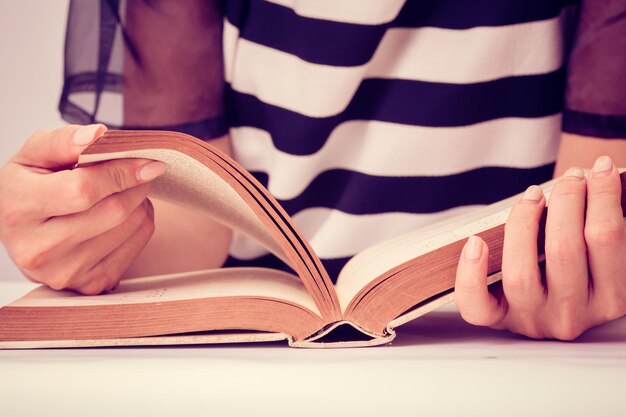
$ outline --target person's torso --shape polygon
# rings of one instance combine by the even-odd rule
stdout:
[[[551,178],[560,136],[565,48],[573,7],[564,0],[503,1],[409,0],[257,1],[229,0],[225,5],[224,49],[227,109],[235,158],[264,184],[299,225],[333,278],[352,255],[378,242],[441,219],[506,197]],[[279,265],[279,261],[246,237],[236,233],[227,265]]]

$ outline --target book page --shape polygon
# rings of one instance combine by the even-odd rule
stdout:
[[[66,307],[153,303],[163,303],[175,301],[224,297],[255,297],[279,299],[302,306],[320,316],[319,310],[298,277],[282,271],[263,268],[225,268],[131,279],[121,281],[116,291],[98,296],[86,296],[70,291],[55,291],[46,286],[38,287],[25,296],[8,305],[12,307]]]
[[[333,284],[320,261],[297,226],[268,191],[248,172],[230,157],[211,145],[191,136],[176,132],[162,131],[113,131],[107,132],[83,151],[78,163],[88,163],[116,158],[147,158],[165,162],[167,166],[166,173],[155,181],[155,195],[165,200],[199,209],[226,225],[256,240],[271,253],[281,259],[296,272],[320,309],[325,320],[336,320],[340,318],[339,306]]]
[[[435,250],[448,244],[481,232],[501,224],[505,223],[511,208],[520,196],[516,195],[509,198],[455,217],[441,221],[390,240],[382,242],[354,256],[344,267],[340,273],[336,284],[336,288],[342,310],[344,311],[356,294],[374,280],[393,268],[421,255]],[[555,180],[541,184],[547,199]]]
[[[153,181],[151,190],[151,194],[159,198],[201,210],[218,221],[253,238],[275,255],[288,264],[290,264],[285,254],[269,232],[263,223],[243,199],[218,175],[193,158],[181,152],[164,149],[148,149],[142,150],[96,154],[84,154],[80,156],[79,164],[95,162],[112,159],[131,158],[143,158],[164,161],[168,166],[165,174]]]

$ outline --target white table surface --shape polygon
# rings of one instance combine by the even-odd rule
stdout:
[[[31,416],[222,416],[226,415],[295,416],[489,416],[626,416],[626,318],[590,331],[575,343],[532,341],[509,334],[471,326],[464,323],[450,305],[399,329],[399,335],[391,346],[340,350],[314,350],[290,349],[284,343],[170,348],[105,348],[74,350],[26,350],[0,351],[0,417]],[[0,305],[5,305],[34,287],[26,282],[0,282]]]

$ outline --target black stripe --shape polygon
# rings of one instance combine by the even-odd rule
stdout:
[[[242,260],[229,255],[223,267],[261,267],[275,269],[285,271],[297,275],[291,268],[274,255],[269,254],[264,256],[250,260]],[[345,258],[325,259],[321,259],[321,260],[333,283],[335,284],[340,271],[351,257],[343,257]]]
[[[308,117],[292,111],[264,103],[253,95],[240,93],[227,86],[227,104],[232,127],[249,126],[265,130],[271,134],[276,148],[287,153],[302,155],[315,153],[323,146],[331,132],[340,124],[349,120],[375,120],[410,125],[440,127],[462,126],[505,117],[520,117],[524,118],[543,117],[561,112],[563,99],[563,71],[538,75],[509,77],[487,82],[467,84],[448,84],[406,80],[384,79],[368,79],[363,81],[345,110],[337,115],[323,118]]]
[[[322,259],[321,260],[333,283],[336,283],[338,276],[342,269],[345,265],[352,257],[342,257],[344,258]]]
[[[522,191],[530,185],[542,183],[551,179],[555,165],[551,163],[540,167],[527,169],[498,167],[484,167],[461,173],[447,176],[417,177],[390,177],[374,176],[352,171],[340,169],[326,171],[317,176],[301,194],[291,200],[278,200],[282,207],[292,216],[305,209],[315,207],[333,208],[354,215],[394,212],[417,213],[433,213],[459,206],[493,203]],[[255,176],[263,185],[267,186],[268,174],[256,172]],[[416,164],[420,160],[416,155]]]
[[[579,2],[575,0],[470,0],[466,1],[452,0],[408,0],[392,25],[396,27],[422,27],[427,26],[459,30],[482,26],[500,26],[524,23],[549,19],[558,16],[562,8]]]
[[[466,29],[478,26],[501,26],[548,19],[558,16],[563,6],[574,2],[570,0],[475,0],[469,1],[447,0],[408,0],[394,21],[378,25],[366,25],[332,21],[299,16],[291,8],[260,0],[230,0],[225,3],[225,11],[228,21],[239,29],[241,38],[297,56],[306,61],[319,64],[338,66],[353,66],[362,65],[370,61],[388,27],[436,27],[452,29]]]
[[[563,110],[563,131],[570,133],[587,136],[609,139],[626,139],[626,115],[605,115],[569,110]]]
[[[224,264],[223,267],[260,267],[280,270],[288,272],[297,275],[296,272],[287,265],[281,260],[272,254],[268,254],[251,260],[244,260],[236,258],[231,255],[229,255]]]
[[[255,43],[295,55],[306,61],[314,63],[339,66],[351,66],[362,65],[370,60],[388,25],[379,25],[375,26],[352,24],[301,17],[290,8],[264,1],[230,0],[226,2],[226,14],[228,21],[240,30],[240,37]]]

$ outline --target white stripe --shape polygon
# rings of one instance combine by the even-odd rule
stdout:
[[[337,67],[308,63],[293,55],[245,40],[230,32],[235,32],[239,30],[226,20],[224,28],[224,39],[225,59],[235,59],[224,66],[226,80],[237,91],[254,95],[265,102],[292,110],[313,117],[322,117],[340,112],[346,105],[356,90],[366,70],[365,66],[351,67]]]
[[[225,20],[224,37],[227,81],[239,92],[255,95],[264,102],[314,117],[325,117],[335,115],[345,109],[363,79],[372,78],[405,79],[457,84],[481,82],[511,76],[548,73],[559,68],[562,62],[561,17],[522,24],[494,27],[479,27],[466,30],[453,30],[427,27],[414,29],[391,28],[387,31],[370,62],[362,66],[342,67],[316,64],[305,61],[296,56],[239,38],[237,28]]]
[[[314,250],[320,258],[339,258],[351,256],[381,241],[395,237],[437,221],[470,211],[479,206],[474,205],[458,207],[436,213],[423,214],[405,213],[388,213],[364,215],[355,215],[328,208],[310,208],[296,214],[293,218],[311,244]],[[240,234],[236,233],[230,251],[231,255],[239,259],[246,260],[254,259],[269,253],[257,243]]]
[[[304,156],[289,154],[276,149],[268,132],[256,128],[244,127],[230,129],[235,159],[248,170],[269,173],[268,189],[276,198],[286,200],[296,197],[322,172],[332,169],[345,169],[380,176],[442,176],[455,174],[484,166],[527,168],[537,167],[554,161],[557,153],[560,137],[560,115],[534,119],[509,118],[499,119],[463,127],[438,128],[402,125],[376,121],[352,121],[343,123],[332,132],[325,144],[317,153]]]
[[[267,0],[273,3],[281,5],[290,8],[297,14],[304,17],[357,24],[377,25],[387,23],[395,18],[404,4],[405,0],[343,0],[339,1],[335,0]]]
[[[454,30],[438,28],[403,29],[392,29],[387,32],[371,61],[367,76],[373,78],[395,78],[448,83],[471,83],[487,81],[509,76],[539,74],[554,71],[561,66],[563,57],[560,22],[558,18],[521,24],[495,27],[481,27],[465,30]]]

